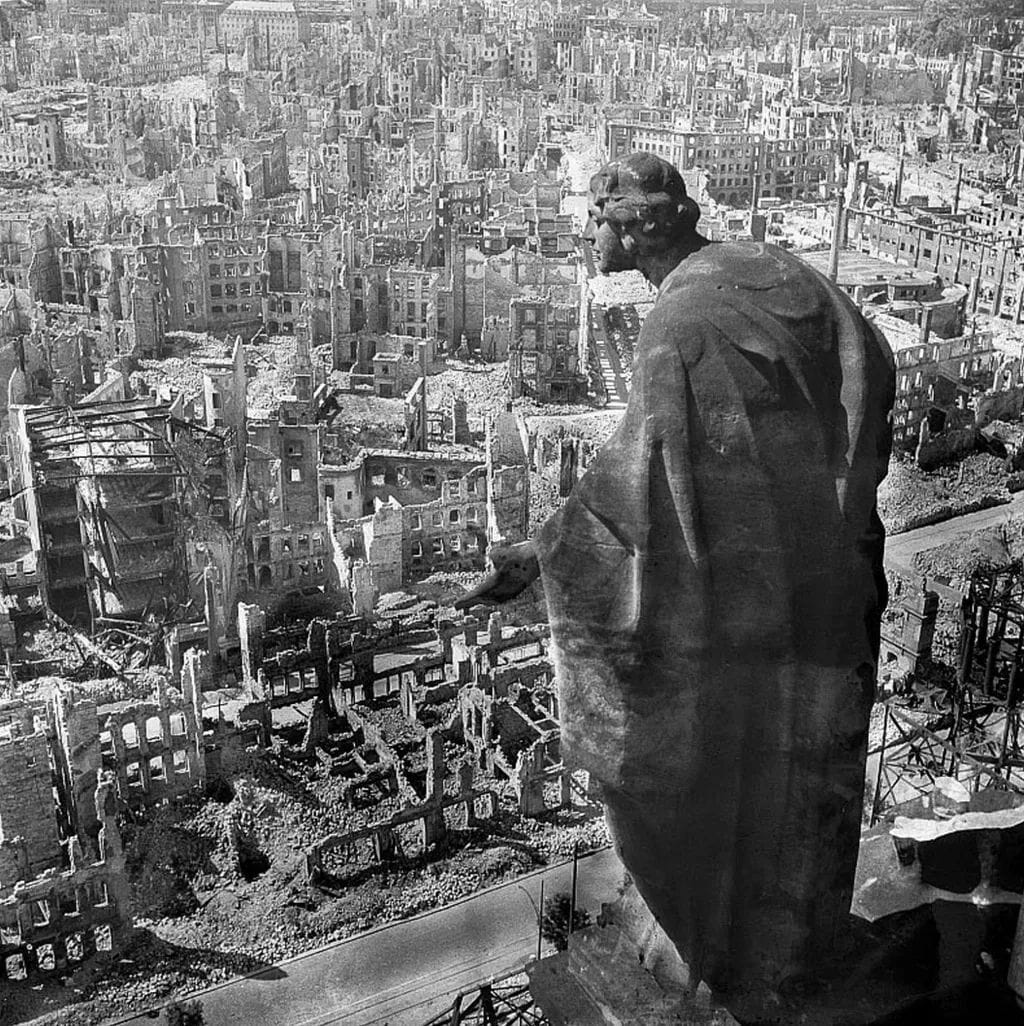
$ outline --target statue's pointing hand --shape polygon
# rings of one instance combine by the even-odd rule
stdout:
[[[512,600],[540,576],[540,569],[536,551],[532,543],[528,541],[509,546],[490,547],[488,555],[493,570],[482,582],[455,602],[455,609],[465,609],[479,603],[497,604]]]

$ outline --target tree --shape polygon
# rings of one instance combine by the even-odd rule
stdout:
[[[205,1019],[201,1001],[196,999],[186,1002],[175,1000],[165,1007],[165,1015],[167,1026],[204,1026]]]
[[[541,925],[541,936],[552,943],[558,951],[566,950],[568,945],[571,899],[569,893],[561,892],[545,900]],[[587,910],[576,908],[572,918],[572,931],[580,930],[590,925],[590,917]]]

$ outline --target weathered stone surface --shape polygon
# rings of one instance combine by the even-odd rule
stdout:
[[[808,972],[845,925],[856,864],[867,730],[885,589],[881,566],[884,534],[875,509],[875,491],[887,465],[893,376],[887,345],[828,282],[779,249],[758,244],[711,244],[692,252],[666,279],[641,333],[629,405],[620,427],[536,542],[552,626],[567,755],[600,779],[613,835],[641,894],[696,976],[755,1011],[786,978]]]

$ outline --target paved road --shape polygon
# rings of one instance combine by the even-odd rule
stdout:
[[[449,1006],[457,992],[519,968],[536,955],[537,929],[534,907],[543,877],[546,896],[570,889],[572,863],[564,863],[489,890],[438,911],[373,931],[197,994],[202,1000],[206,1021],[217,1026],[337,1026],[418,1026]],[[578,903],[596,915],[602,902],[614,898],[624,870],[613,851],[605,850],[579,860]],[[126,1026],[151,1026],[159,1020],[143,1015],[119,1021]]]

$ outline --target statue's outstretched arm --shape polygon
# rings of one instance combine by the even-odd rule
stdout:
[[[509,546],[492,546],[487,554],[494,570],[482,582],[455,602],[455,609],[465,609],[479,603],[502,603],[515,598],[541,575],[536,550],[532,541],[526,541]]]

